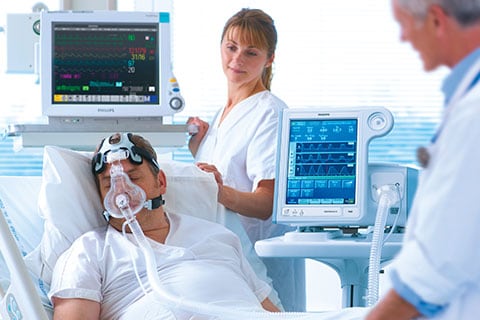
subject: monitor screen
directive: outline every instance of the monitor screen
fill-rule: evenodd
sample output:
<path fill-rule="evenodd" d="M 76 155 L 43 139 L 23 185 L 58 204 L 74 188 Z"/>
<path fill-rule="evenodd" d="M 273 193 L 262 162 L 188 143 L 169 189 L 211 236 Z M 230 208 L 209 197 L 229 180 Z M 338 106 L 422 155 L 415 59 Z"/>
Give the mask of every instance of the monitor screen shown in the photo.
<path fill-rule="evenodd" d="M 357 119 L 326 119 L 322 120 L 316 119 L 295 119 L 290 121 L 290 128 L 288 148 L 287 183 L 285 204 L 356 204 L 356 192 L 357 128 Z"/>
<path fill-rule="evenodd" d="M 40 37 L 41 57 L 41 77 L 43 114 L 49 116 L 120 117 L 157 117 L 175 113 L 181 110 L 184 104 L 180 94 L 179 86 L 172 74 L 170 51 L 170 21 L 168 13 L 102 11 L 92 12 L 42 12 Z"/>
<path fill-rule="evenodd" d="M 368 143 L 374 137 L 383 135 L 389 132 L 393 124 L 393 118 L 387 110 L 382 108 L 354 108 L 346 109 L 338 108 L 332 109 L 324 108 L 320 109 L 311 108 L 307 109 L 286 109 L 281 116 L 277 157 L 277 176 L 275 182 L 275 222 L 301 226 L 356 226 L 365 223 L 364 214 L 366 210 L 366 175 L 368 163 Z"/>

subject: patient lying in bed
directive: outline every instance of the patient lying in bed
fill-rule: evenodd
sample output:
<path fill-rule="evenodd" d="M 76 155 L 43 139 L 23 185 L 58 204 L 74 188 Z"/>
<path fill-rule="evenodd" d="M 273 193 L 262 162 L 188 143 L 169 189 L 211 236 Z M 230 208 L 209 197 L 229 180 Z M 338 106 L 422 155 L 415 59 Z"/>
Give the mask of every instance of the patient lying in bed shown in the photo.
<path fill-rule="evenodd" d="M 148 142 L 139 136 L 115 135 L 103 142 L 94 158 L 93 167 L 101 197 L 105 197 L 110 188 L 109 164 L 105 155 L 120 148 L 127 150 L 128 159 L 120 160 L 123 168 L 133 182 L 145 191 L 147 199 L 152 200 L 152 210 L 143 208 L 136 216 L 156 255 L 157 268 L 160 281 L 168 292 L 185 299 L 237 308 L 250 311 L 259 310 L 278 311 L 277 307 L 267 298 L 271 288 L 264 282 L 258 279 L 243 254 L 241 245 L 237 237 L 223 226 L 198 218 L 164 211 L 161 199 L 167 188 L 165 174 L 158 168 L 155 152 Z M 144 290 L 150 290 L 147 279 L 146 268 L 141 251 L 132 238 L 126 239 L 122 234 L 123 218 L 109 217 L 108 227 L 102 227 L 86 233 L 76 240 L 70 248 L 62 254 L 55 266 L 49 295 L 54 305 L 54 319 L 109 319 L 120 318 L 130 306 L 145 296 Z M 178 319 L 188 319 L 192 316 L 189 311 L 177 308 L 172 311 Z M 132 262 L 132 256 L 143 287 L 138 283 Z"/>

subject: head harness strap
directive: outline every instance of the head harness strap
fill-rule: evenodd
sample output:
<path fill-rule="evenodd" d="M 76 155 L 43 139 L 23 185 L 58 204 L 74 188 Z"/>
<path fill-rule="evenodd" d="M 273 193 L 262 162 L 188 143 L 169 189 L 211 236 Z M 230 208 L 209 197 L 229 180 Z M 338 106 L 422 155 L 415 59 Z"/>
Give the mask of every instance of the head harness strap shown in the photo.
<path fill-rule="evenodd" d="M 118 160 L 129 159 L 133 164 L 140 165 L 143 161 L 143 157 L 159 169 L 159 166 L 156 160 L 146 149 L 136 146 L 131 140 L 132 133 L 123 133 L 120 137 L 119 141 L 115 143 L 110 143 L 111 138 L 106 138 L 102 141 L 99 149 L 92 162 L 92 170 L 94 175 L 97 175 L 105 170 L 106 164 Z"/>

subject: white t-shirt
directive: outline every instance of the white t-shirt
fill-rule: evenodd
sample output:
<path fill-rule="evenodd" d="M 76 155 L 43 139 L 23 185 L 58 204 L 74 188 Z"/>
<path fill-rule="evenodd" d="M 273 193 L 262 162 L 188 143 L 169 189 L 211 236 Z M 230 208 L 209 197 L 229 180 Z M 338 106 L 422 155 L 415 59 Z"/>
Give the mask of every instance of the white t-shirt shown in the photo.
<path fill-rule="evenodd" d="M 188 300 L 225 305 L 231 308 L 262 309 L 260 302 L 267 297 L 271 289 L 265 282 L 259 280 L 244 257 L 238 238 L 231 232 L 222 226 L 202 219 L 169 213 L 170 231 L 164 245 L 151 240 L 150 242 L 155 253 L 160 281 L 170 293 Z M 49 297 L 74 298 L 82 298 L 101 302 L 101 319 L 115 319 L 127 310 L 129 306 L 145 295 L 138 282 L 132 265 L 131 254 L 134 258 L 139 275 L 148 290 L 146 270 L 141 250 L 111 226 L 89 232 L 81 236 L 60 258 L 55 267 Z M 183 310 L 174 310 L 178 318 L 188 317 Z"/>

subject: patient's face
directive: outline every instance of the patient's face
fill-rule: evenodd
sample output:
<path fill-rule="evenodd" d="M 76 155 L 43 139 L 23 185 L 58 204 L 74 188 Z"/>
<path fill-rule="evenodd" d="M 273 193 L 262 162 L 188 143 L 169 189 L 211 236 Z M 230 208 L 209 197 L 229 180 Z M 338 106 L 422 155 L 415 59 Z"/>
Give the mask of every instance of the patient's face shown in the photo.
<path fill-rule="evenodd" d="M 143 161 L 141 165 L 133 164 L 128 160 L 122 160 L 121 163 L 123 167 L 123 171 L 127 174 L 132 182 L 144 190 L 147 199 L 152 199 L 159 196 L 160 194 L 164 194 L 166 189 L 166 185 L 164 173 L 161 171 L 156 175 L 153 174 L 147 161 Z M 111 164 L 108 164 L 105 170 L 98 175 L 101 199 L 103 200 L 110 189 L 111 185 L 110 174 L 110 170 Z"/>

